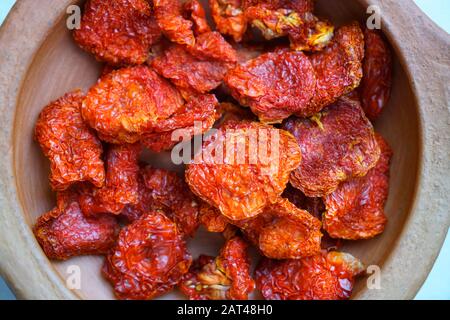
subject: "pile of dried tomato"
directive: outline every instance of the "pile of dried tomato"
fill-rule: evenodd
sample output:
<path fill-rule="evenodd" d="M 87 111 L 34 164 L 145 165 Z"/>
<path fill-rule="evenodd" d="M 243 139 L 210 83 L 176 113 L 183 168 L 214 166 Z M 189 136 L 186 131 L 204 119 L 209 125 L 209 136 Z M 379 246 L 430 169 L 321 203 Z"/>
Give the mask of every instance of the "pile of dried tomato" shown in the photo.
<path fill-rule="evenodd" d="M 79 29 L 73 32 L 76 43 L 106 65 L 101 76 L 88 92 L 74 91 L 45 106 L 37 121 L 34 137 L 51 163 L 50 185 L 57 194 L 56 207 L 38 219 L 34 228 L 35 236 L 48 258 L 62 260 L 81 255 L 105 255 L 102 272 L 119 299 L 151 299 L 178 287 L 189 299 L 247 299 L 256 288 L 265 299 L 345 299 L 350 298 L 355 278 L 366 269 L 356 257 L 338 251 L 343 240 L 370 239 L 382 233 L 387 221 L 384 212 L 389 186 L 389 169 L 392 152 L 384 138 L 374 130 L 373 124 L 390 98 L 392 60 L 389 46 L 380 32 L 366 29 L 355 22 L 336 28 L 330 22 L 314 15 L 314 0 L 208 0 L 216 31 L 208 24 L 204 8 L 198 0 L 87 0 Z M 167 151 L 199 134 L 205 134 L 185 169 L 185 176 L 141 162 L 146 148 L 155 154 Z M 223 233 L 224 245 L 215 257 L 203 255 L 194 260 L 187 247 L 200 225 L 209 232 Z M 248 246 L 256 247 L 262 258 L 253 271 Z"/>

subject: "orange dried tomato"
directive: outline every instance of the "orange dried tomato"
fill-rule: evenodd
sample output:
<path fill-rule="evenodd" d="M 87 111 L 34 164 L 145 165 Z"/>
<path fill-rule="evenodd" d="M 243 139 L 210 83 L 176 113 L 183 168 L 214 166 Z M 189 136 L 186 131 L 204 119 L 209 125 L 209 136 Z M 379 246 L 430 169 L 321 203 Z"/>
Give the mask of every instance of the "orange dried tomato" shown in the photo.
<path fill-rule="evenodd" d="M 203 200 L 215 207 L 219 208 L 223 215 L 232 220 L 240 220 L 253 217 L 261 213 L 266 206 L 277 202 L 288 181 L 290 173 L 300 164 L 301 158 L 300 150 L 294 138 L 288 132 L 255 122 L 244 121 L 240 122 L 228 121 L 208 137 L 203 144 L 202 148 L 187 167 L 186 174 L 186 180 L 193 192 Z M 259 150 L 252 150 L 255 146 Z"/>
<path fill-rule="evenodd" d="M 161 32 L 153 16 L 150 5 L 144 0 L 90 0 L 86 2 L 84 13 L 82 16 L 80 28 L 74 31 L 74 39 L 83 49 L 95 55 L 97 59 L 113 65 L 128 65 L 141 64 L 146 61 L 151 46 L 161 38 Z"/>
<path fill-rule="evenodd" d="M 222 34 L 231 36 L 237 42 L 241 41 L 247 29 L 247 20 L 245 16 L 244 12 L 241 7 L 241 0 L 209 0 L 209 4 L 212 15 L 218 31 Z"/>
<path fill-rule="evenodd" d="M 110 73 L 101 78 L 89 91 L 82 105 L 82 115 L 86 122 L 99 133 L 100 138 L 107 142 L 120 144 L 137 142 L 145 132 L 149 130 L 160 120 L 166 119 L 183 106 L 184 102 L 181 96 L 177 90 L 147 66 L 139 66 L 135 67 L 125 68 Z"/>
<path fill-rule="evenodd" d="M 159 152 L 172 149 L 176 144 L 193 136 L 204 133 L 213 127 L 214 123 L 220 116 L 220 111 L 216 109 L 218 102 L 214 95 L 208 94 L 193 97 L 193 98 L 189 101 L 178 111 L 169 118 L 158 122 L 154 127 L 152 132 L 144 134 L 141 142 L 149 149 L 155 152 Z"/>
<path fill-rule="evenodd" d="M 297 259 L 317 254 L 320 250 L 321 239 L 322 235 L 320 231 L 321 226 L 321 222 L 316 218 L 307 212 L 298 208 L 286 199 L 282 199 L 279 203 L 267 207 L 262 214 L 258 215 L 256 218 L 234 222 L 233 223 L 240 228 L 246 237 L 259 248 L 266 257 L 277 259 Z"/>
<path fill-rule="evenodd" d="M 50 182 L 52 189 L 60 191 L 65 190 L 75 183 L 85 181 L 90 182 L 97 187 L 103 187 L 105 176 L 104 164 L 101 158 L 102 152 L 102 147 L 101 143 L 92 130 L 83 121 L 80 110 L 82 102 L 84 97 L 80 91 L 76 91 L 67 94 L 45 107 L 40 114 L 35 127 L 35 139 L 40 145 L 44 154 L 50 161 L 51 167 Z"/>

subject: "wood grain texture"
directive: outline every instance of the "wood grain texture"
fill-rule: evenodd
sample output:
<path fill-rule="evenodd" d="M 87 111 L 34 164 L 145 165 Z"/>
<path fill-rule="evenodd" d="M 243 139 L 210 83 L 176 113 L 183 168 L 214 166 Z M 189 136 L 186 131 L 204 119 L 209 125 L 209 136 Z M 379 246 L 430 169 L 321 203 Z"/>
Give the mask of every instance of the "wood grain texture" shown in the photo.
<path fill-rule="evenodd" d="M 384 234 L 370 241 L 346 242 L 344 249 L 358 256 L 367 264 L 376 264 L 382 268 L 382 290 L 368 290 L 362 278 L 355 289 L 355 298 L 368 299 L 408 299 L 414 296 L 426 278 L 440 249 L 450 222 L 450 95 L 448 86 L 450 71 L 450 37 L 433 23 L 409 0 L 376 0 L 340 1 L 318 0 L 319 11 L 339 24 L 356 19 L 363 20 L 368 3 L 379 5 L 382 11 L 383 28 L 396 52 L 393 95 L 385 112 L 376 124 L 376 128 L 387 138 L 395 153 L 391 169 L 392 182 L 386 210 L 390 222 Z M 63 1 L 41 0 L 37 11 L 35 0 L 21 0 L 16 4 L 0 31 L 0 126 L 2 133 L 0 144 L 3 160 L 0 164 L 1 188 L 0 201 L 0 269 L 19 298 L 35 299 L 86 298 L 107 299 L 112 298 L 111 288 L 100 276 L 99 267 L 103 260 L 99 257 L 81 257 L 64 262 L 52 263 L 44 256 L 30 229 L 36 218 L 52 207 L 54 200 L 48 185 L 48 163 L 33 140 L 32 135 L 37 115 L 48 102 L 75 88 L 87 89 L 97 79 L 100 66 L 92 57 L 79 49 L 73 42 L 70 33 L 65 26 L 64 13 L 68 5 L 77 1 Z M 198 252 L 214 254 L 221 242 L 219 238 L 203 233 L 189 245 L 195 256 Z M 65 286 L 67 266 L 77 264 L 82 269 L 82 290 L 70 291 Z M 164 155 L 157 157 L 150 154 L 149 159 L 158 166 L 170 166 Z M 165 298 L 176 298 L 175 294 Z"/>

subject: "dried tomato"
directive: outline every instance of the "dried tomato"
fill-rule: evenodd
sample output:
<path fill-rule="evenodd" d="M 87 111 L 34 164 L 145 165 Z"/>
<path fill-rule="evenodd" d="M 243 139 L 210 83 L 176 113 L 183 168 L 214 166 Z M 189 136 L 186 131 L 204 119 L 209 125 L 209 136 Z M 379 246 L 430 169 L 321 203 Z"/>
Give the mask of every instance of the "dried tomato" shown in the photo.
<path fill-rule="evenodd" d="M 259 5 L 263 5 L 270 9 L 275 9 L 284 8 L 293 10 L 301 14 L 314 11 L 314 0 L 242 0 L 242 7 L 245 11 L 250 7 Z"/>
<path fill-rule="evenodd" d="M 291 175 L 290 182 L 294 187 L 300 189 L 307 197 L 321 197 L 332 193 L 340 183 L 354 177 L 363 176 L 377 163 L 380 155 L 380 149 L 376 140 L 373 127 L 365 115 L 359 103 L 353 100 L 343 98 L 334 104 L 326 108 L 320 113 L 308 119 L 291 118 L 282 127 L 295 136 L 300 146 L 303 157 L 302 163 Z"/>
<path fill-rule="evenodd" d="M 329 43 L 333 36 L 334 26 L 330 23 L 326 21 L 321 21 L 308 10 L 312 9 L 308 2 L 311 1 L 293 1 L 294 2 L 279 2 L 263 3 L 245 8 L 245 17 L 252 25 L 260 30 L 265 38 L 269 40 L 280 37 L 289 36 L 291 43 L 291 48 L 297 50 L 320 51 Z"/>
<path fill-rule="evenodd" d="M 170 218 L 176 223 L 179 229 L 182 234 L 192 236 L 198 227 L 199 223 L 199 204 L 186 183 L 177 173 L 168 171 L 163 169 L 156 169 L 149 167 L 142 169 L 142 174 L 145 185 L 153 200 L 153 207 L 162 209 L 166 214 Z"/>
<path fill-rule="evenodd" d="M 264 54 L 254 59 L 240 65 L 229 71 L 225 78 L 225 82 L 230 89 L 232 94 L 242 105 L 249 106 L 262 122 L 271 123 L 276 123 L 281 121 L 294 113 L 300 113 L 301 110 L 307 107 L 315 92 L 316 81 L 312 65 L 307 56 L 300 52 L 293 52 L 285 50 L 279 50 L 274 52 Z M 301 113 L 308 113 L 306 110 Z"/>
<path fill-rule="evenodd" d="M 82 103 L 83 96 L 80 90 L 67 94 L 45 107 L 40 114 L 35 127 L 35 139 L 40 145 L 45 156 L 50 160 L 51 168 L 50 181 L 51 187 L 55 190 L 61 191 L 66 189 L 73 184 L 82 181 L 88 181 L 98 187 L 103 186 L 105 178 L 104 164 L 101 158 L 102 152 L 102 146 L 95 134 L 83 121 L 80 111 Z"/>
<path fill-rule="evenodd" d="M 175 224 L 161 212 L 155 211 L 146 214 L 121 230 L 116 245 L 108 255 L 103 270 L 103 274 L 111 283 L 114 287 L 116 296 L 120 299 L 151 299 L 172 289 L 189 269 L 191 262 L 191 255 L 187 252 L 185 243 Z"/>
<path fill-rule="evenodd" d="M 222 300 L 226 299 L 235 300 L 247 300 L 249 295 L 254 289 L 254 282 L 250 274 L 250 265 L 249 258 L 246 251 L 247 245 L 240 237 L 233 237 L 227 241 L 221 251 L 219 256 L 215 258 L 201 255 L 193 265 L 189 273 L 184 276 L 180 286 L 182 292 L 191 300 Z"/>
<path fill-rule="evenodd" d="M 186 48 L 188 51 L 197 58 L 218 61 L 229 63 L 233 65 L 237 62 L 237 54 L 235 50 L 223 37 L 220 33 L 214 31 L 201 34 L 196 38 L 196 42 L 194 46 Z"/>
<path fill-rule="evenodd" d="M 192 136 L 204 133 L 211 129 L 217 119 L 220 118 L 220 111 L 216 110 L 218 103 L 214 95 L 208 94 L 193 97 L 185 106 L 174 114 L 169 119 L 159 121 L 154 127 L 152 132 L 144 134 L 142 138 L 142 143 L 152 151 L 159 152 L 172 149 L 179 141 L 190 139 Z"/>
<path fill-rule="evenodd" d="M 340 97 L 350 92 L 354 89 L 359 86 L 363 74 L 362 67 L 362 62 L 364 55 L 364 39 L 362 31 L 356 22 L 347 26 L 342 27 L 337 30 L 334 38 L 330 44 L 323 51 L 311 55 L 310 59 L 314 69 L 317 81 L 315 94 L 309 105 L 306 109 L 308 112 L 300 112 L 296 114 L 301 117 L 310 116 L 321 110 L 326 106 L 334 102 Z"/>
<path fill-rule="evenodd" d="M 282 199 L 279 203 L 267 207 L 262 214 L 258 215 L 256 218 L 234 222 L 243 232 L 261 251 L 267 257 L 277 259 L 297 259 L 317 254 L 320 250 L 321 239 L 322 235 L 320 231 L 321 225 L 320 221 L 306 211 L 300 209 L 286 199 Z"/>
<path fill-rule="evenodd" d="M 189 0 L 183 4 L 183 9 L 185 14 L 189 15 L 190 19 L 193 23 L 193 29 L 195 35 L 199 35 L 206 32 L 210 32 L 212 30 L 208 24 L 206 17 L 205 11 L 201 3 L 197 0 Z"/>
<path fill-rule="evenodd" d="M 179 92 L 169 83 L 158 75 L 147 66 L 139 66 L 135 67 L 125 68 L 110 73 L 101 78 L 98 83 L 91 88 L 82 104 L 82 115 L 86 122 L 99 133 L 101 139 L 111 143 L 135 143 L 141 138 L 142 134 L 146 132 L 159 121 L 166 119 L 183 106 L 184 102 Z"/>
<path fill-rule="evenodd" d="M 138 200 L 138 186 L 139 158 L 142 147 L 138 144 L 132 145 L 112 145 L 107 153 L 106 160 L 106 179 L 104 187 L 99 189 L 86 187 L 81 193 L 80 198 L 80 205 L 84 214 L 89 215 L 100 213 L 108 213 L 119 214 L 127 204 L 136 204 Z"/>
<path fill-rule="evenodd" d="M 381 155 L 375 167 L 368 172 L 364 177 L 356 178 L 345 182 L 340 185 L 337 190 L 325 197 L 325 202 L 327 209 L 323 219 L 324 228 L 332 237 L 353 240 L 371 238 L 383 232 L 387 220 L 384 214 L 384 206 L 387 199 L 389 188 L 389 166 L 392 153 L 391 149 L 385 140 L 379 134 L 376 137 L 381 150 Z"/>
<path fill-rule="evenodd" d="M 161 32 L 152 14 L 150 5 L 144 0 L 90 0 L 86 3 L 84 12 L 82 16 L 80 28 L 74 31 L 74 37 L 76 42 L 85 50 L 94 54 L 98 60 L 105 61 L 113 65 L 131 65 L 145 63 L 151 46 L 160 39 Z"/>
<path fill-rule="evenodd" d="M 195 43 L 195 36 L 193 31 L 194 23 L 184 17 L 183 6 L 180 0 L 153 0 L 153 4 L 156 20 L 164 35 L 171 41 L 182 45 L 193 46 Z"/>
<path fill-rule="evenodd" d="M 201 149 L 187 167 L 186 180 L 195 194 L 211 205 L 220 209 L 223 215 L 233 220 L 240 220 L 256 216 L 268 205 L 277 202 L 288 181 L 290 172 L 298 166 L 301 160 L 300 150 L 294 138 L 288 132 L 255 122 L 244 121 L 240 122 L 229 121 L 207 137 Z"/>
<path fill-rule="evenodd" d="M 77 201 L 77 193 L 71 190 L 67 190 L 57 194 L 57 207 L 45 214 L 39 217 L 33 229 L 35 236 L 48 258 L 53 259 L 64 260 L 74 256 L 85 255 L 99 255 L 107 253 L 110 248 L 114 245 L 119 229 L 119 225 L 114 217 L 105 215 L 94 218 L 85 217 L 83 214 Z"/>
<path fill-rule="evenodd" d="M 191 90 L 198 93 L 206 93 L 218 87 L 221 83 L 226 73 L 232 65 L 229 63 L 218 60 L 206 59 L 201 59 L 196 57 L 189 53 L 186 49 L 179 45 L 174 44 L 170 47 L 159 57 L 153 60 L 151 65 L 159 74 L 168 79 L 179 88 L 187 90 Z"/>
<path fill-rule="evenodd" d="M 212 16 L 216 25 L 218 31 L 222 34 L 231 36 L 237 42 L 241 41 L 247 29 L 247 20 L 243 11 L 241 7 L 241 0 L 209 0 L 209 5 L 211 10 Z"/>
<path fill-rule="evenodd" d="M 205 202 L 201 200 L 199 208 L 199 220 L 200 224 L 206 228 L 208 232 L 214 232 L 219 233 L 224 232 L 229 224 L 229 219 L 222 215 L 219 209 L 211 206 Z"/>
<path fill-rule="evenodd" d="M 392 56 L 390 48 L 380 31 L 367 29 L 364 31 L 365 49 L 365 55 L 363 63 L 363 78 L 359 90 L 363 108 L 368 118 L 372 120 L 376 120 L 387 103 L 390 97 L 392 82 Z"/>
<path fill-rule="evenodd" d="M 349 254 L 338 252 L 323 252 L 317 255 L 298 260 L 288 260 L 280 261 L 265 259 L 259 264 L 256 270 L 256 281 L 257 289 L 260 290 L 265 299 L 272 300 L 339 300 L 348 299 L 351 295 L 355 277 L 364 271 L 364 267 L 360 261 Z"/>
<path fill-rule="evenodd" d="M 305 195 L 299 190 L 293 187 L 289 184 L 281 196 L 287 199 L 297 207 L 301 209 L 305 210 L 311 214 L 318 219 L 322 221 L 322 217 L 326 210 L 325 204 L 322 198 L 318 197 L 312 198 Z M 340 248 L 342 244 L 340 239 L 333 239 L 326 231 L 322 229 L 321 248 L 328 251 L 332 250 L 336 250 Z"/>

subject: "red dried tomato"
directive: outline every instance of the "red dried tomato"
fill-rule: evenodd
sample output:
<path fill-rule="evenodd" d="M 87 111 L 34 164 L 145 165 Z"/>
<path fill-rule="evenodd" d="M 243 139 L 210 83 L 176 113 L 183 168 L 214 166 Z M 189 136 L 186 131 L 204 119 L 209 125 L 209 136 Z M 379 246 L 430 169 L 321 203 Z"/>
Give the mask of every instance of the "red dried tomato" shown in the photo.
<path fill-rule="evenodd" d="M 233 220 L 240 220 L 256 216 L 268 205 L 277 202 L 288 181 L 290 172 L 298 166 L 301 160 L 300 150 L 295 140 L 288 132 L 255 122 L 241 121 L 243 122 L 228 121 L 206 139 L 201 149 L 187 167 L 186 179 L 192 191 L 203 200 L 215 207 L 219 208 L 223 215 Z"/>
<path fill-rule="evenodd" d="M 316 218 L 307 212 L 298 208 L 286 199 L 282 199 L 279 203 L 267 207 L 262 214 L 258 215 L 256 218 L 234 222 L 243 232 L 261 251 L 267 257 L 277 259 L 297 259 L 317 254 L 320 250 L 321 239 L 322 235 L 320 231 L 321 226 L 321 222 Z"/>
<path fill-rule="evenodd" d="M 225 245 L 221 250 L 220 255 L 216 258 L 201 255 L 198 260 L 194 262 L 189 273 L 184 276 L 180 286 L 181 291 L 191 300 L 221 300 L 225 299 L 236 300 L 244 300 L 248 299 L 248 295 L 254 290 L 254 282 L 250 275 L 250 265 L 249 258 L 246 251 L 247 245 L 240 237 L 233 237 L 225 243 Z"/>
<path fill-rule="evenodd" d="M 337 30 L 334 38 L 330 45 L 321 52 L 311 55 L 310 59 L 315 72 L 317 83 L 316 91 L 313 98 L 306 109 L 308 112 L 300 112 L 296 114 L 301 117 L 310 116 L 321 110 L 326 106 L 334 102 L 340 97 L 350 92 L 354 89 L 359 86 L 363 74 L 362 69 L 362 62 L 364 55 L 364 39 L 362 31 L 357 23 L 353 23 Z"/>
<path fill-rule="evenodd" d="M 233 96 L 243 105 L 249 106 L 262 122 L 271 123 L 276 123 L 281 121 L 294 113 L 298 113 L 303 109 L 307 107 L 315 92 L 316 81 L 313 68 L 307 56 L 300 52 L 293 52 L 286 50 L 278 50 L 278 51 L 264 54 L 237 67 L 229 71 L 225 78 L 225 82 L 230 89 Z M 310 113 L 307 111 L 301 111 L 304 113 Z"/>
<path fill-rule="evenodd" d="M 200 224 L 204 226 L 207 230 L 209 232 L 221 233 L 225 231 L 229 224 L 229 219 L 222 215 L 219 209 L 211 206 L 205 202 L 201 200 L 199 210 L 199 220 Z"/>
<path fill-rule="evenodd" d="M 85 215 L 91 215 L 101 213 L 108 213 L 119 214 L 127 204 L 136 204 L 138 200 L 138 186 L 139 158 L 142 147 L 138 144 L 132 145 L 112 145 L 108 151 L 106 158 L 106 179 L 105 186 L 99 189 L 86 187 L 81 191 L 80 200 L 80 205 Z"/>
<path fill-rule="evenodd" d="M 371 238 L 383 232 L 386 224 L 387 220 L 384 214 L 384 206 L 388 196 L 389 186 L 389 166 L 392 152 L 389 146 L 381 136 L 377 134 L 376 138 L 381 150 L 381 155 L 375 167 L 368 172 L 364 177 L 352 179 L 341 184 L 336 191 L 325 197 L 325 202 L 327 210 L 323 218 L 324 228 L 332 237 L 353 240 Z"/>
<path fill-rule="evenodd" d="M 102 152 L 102 146 L 95 134 L 83 121 L 80 111 L 83 98 L 81 91 L 76 91 L 67 94 L 45 107 L 40 114 L 35 127 L 35 139 L 40 145 L 45 156 L 50 160 L 51 168 L 50 181 L 51 187 L 55 190 L 61 191 L 66 189 L 73 184 L 82 181 L 88 181 L 98 187 L 103 186 L 105 178 L 104 164 L 101 158 Z"/>
<path fill-rule="evenodd" d="M 172 289 L 189 269 L 191 262 L 191 255 L 187 252 L 185 243 L 175 224 L 162 213 L 155 210 L 155 212 L 149 212 L 131 224 L 121 230 L 116 246 L 107 256 L 103 270 L 104 275 L 114 287 L 116 296 L 120 299 L 151 299 Z"/>
<path fill-rule="evenodd" d="M 229 35 L 233 37 L 234 41 L 239 42 L 241 41 L 247 29 L 247 20 L 243 11 L 241 7 L 241 0 L 209 0 L 209 4 L 212 15 L 218 31 L 222 34 Z"/>
<path fill-rule="evenodd" d="M 142 143 L 149 149 L 155 152 L 159 152 L 172 149 L 177 144 L 181 141 L 189 139 L 193 136 L 204 133 L 213 127 L 216 120 L 220 118 L 220 111 L 216 110 L 218 103 L 214 95 L 207 94 L 193 97 L 185 106 L 174 114 L 169 119 L 159 121 L 154 127 L 152 132 L 144 134 L 142 138 Z"/>
<path fill-rule="evenodd" d="M 349 254 L 337 252 L 322 253 L 314 256 L 298 260 L 288 260 L 280 261 L 265 259 L 259 264 L 256 270 L 256 281 L 257 287 L 261 292 L 265 299 L 272 300 L 335 300 L 348 299 L 352 292 L 355 276 L 364 271 L 364 267 L 360 261 Z"/>
<path fill-rule="evenodd" d="M 194 23 L 184 17 L 183 6 L 180 0 L 152 0 L 155 13 L 156 20 L 164 35 L 171 41 L 182 45 L 193 46 L 195 43 L 195 36 L 193 30 Z"/>
<path fill-rule="evenodd" d="M 159 74 L 168 79 L 180 89 L 189 90 L 199 93 L 206 93 L 218 87 L 221 83 L 226 73 L 232 65 L 229 63 L 218 60 L 206 59 L 201 59 L 196 57 L 189 53 L 186 49 L 179 45 L 171 45 L 163 54 L 152 61 L 151 65 Z"/>
<path fill-rule="evenodd" d="M 212 30 L 208 24 L 206 17 L 205 11 L 201 3 L 197 0 L 189 0 L 184 3 L 183 7 L 184 13 L 188 15 L 193 23 L 193 28 L 195 35 L 199 35 L 206 32 L 210 32 Z"/>
<path fill-rule="evenodd" d="M 303 50 L 318 51 L 323 49 L 333 37 L 334 26 L 328 22 L 320 20 L 312 14 L 312 5 L 311 1 L 276 1 L 278 2 L 261 3 L 251 6 L 245 8 L 245 17 L 252 25 L 260 30 L 265 38 L 269 40 L 289 35 L 291 43 L 291 48 L 295 50 Z"/>
<path fill-rule="evenodd" d="M 57 194 L 57 207 L 38 218 L 33 230 L 37 240 L 48 258 L 53 259 L 64 260 L 74 256 L 85 255 L 99 255 L 107 253 L 110 248 L 114 245 L 120 227 L 114 217 L 105 215 L 94 218 L 89 218 L 84 216 L 77 201 L 77 193 L 71 190 L 67 190 Z"/>
<path fill-rule="evenodd" d="M 151 196 L 153 200 L 153 208 L 162 209 L 167 216 L 175 222 L 182 234 L 192 236 L 198 227 L 199 223 L 199 206 L 197 201 L 185 181 L 174 172 L 161 169 L 155 169 L 148 166 L 142 170 L 142 175 L 147 191 Z"/>
<path fill-rule="evenodd" d="M 387 103 L 390 97 L 392 82 L 392 56 L 390 48 L 380 31 L 367 29 L 364 31 L 365 49 L 365 55 L 363 63 L 363 78 L 359 90 L 363 108 L 368 118 L 372 120 L 376 120 Z"/>
<path fill-rule="evenodd" d="M 166 119 L 183 106 L 184 102 L 181 96 L 177 90 L 147 66 L 137 66 L 114 71 L 101 78 L 98 83 L 91 88 L 82 104 L 82 115 L 86 122 L 99 133 L 101 139 L 111 143 L 135 143 L 141 138 L 142 134 L 146 132 L 159 121 Z"/>
<path fill-rule="evenodd" d="M 113 65 L 126 65 L 141 64 L 146 61 L 151 45 L 160 40 L 161 32 L 152 14 L 150 5 L 144 0 L 114 0 L 113 2 L 109 0 L 90 0 L 86 3 L 84 12 L 82 16 L 80 28 L 74 31 L 74 37 L 76 42 L 85 50 L 95 55 L 98 60 L 105 61 Z"/>
<path fill-rule="evenodd" d="M 380 149 L 375 138 L 374 130 L 370 122 L 365 116 L 358 101 L 342 98 L 336 103 L 326 108 L 320 113 L 309 119 L 290 119 L 282 126 L 295 136 L 300 146 L 303 157 L 302 163 L 291 175 L 290 182 L 294 187 L 300 189 L 307 197 L 321 197 L 332 193 L 340 183 L 354 177 L 363 176 L 377 163 L 380 155 Z"/>

